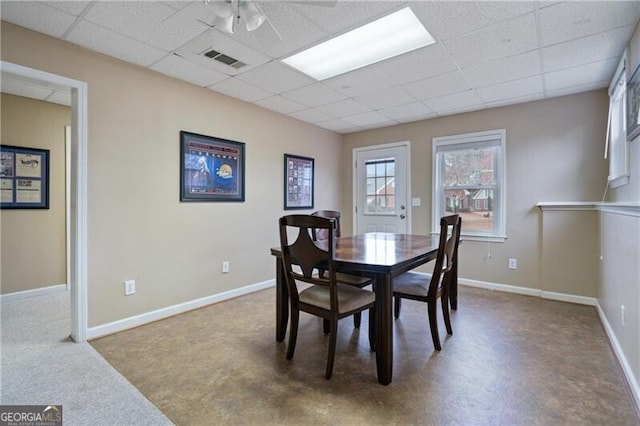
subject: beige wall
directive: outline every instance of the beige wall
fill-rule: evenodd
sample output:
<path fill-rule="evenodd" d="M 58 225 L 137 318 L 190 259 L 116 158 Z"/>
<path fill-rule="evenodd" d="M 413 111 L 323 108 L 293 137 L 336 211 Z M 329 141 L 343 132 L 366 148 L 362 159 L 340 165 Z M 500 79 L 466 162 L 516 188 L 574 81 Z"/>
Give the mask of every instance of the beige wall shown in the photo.
<path fill-rule="evenodd" d="M 50 150 L 50 209 L 4 209 L 0 211 L 1 253 L 1 293 L 5 294 L 66 283 L 66 274 L 65 175 L 65 126 L 70 123 L 70 108 L 60 105 L 11 95 L 1 94 L 1 136 L 2 144 Z"/>
<path fill-rule="evenodd" d="M 636 383 L 640 385 L 640 236 L 640 218 L 636 212 L 635 216 L 603 211 L 600 218 L 601 234 L 601 248 L 603 255 L 599 280 L 597 287 L 598 301 L 610 325 L 614 332 L 635 376 Z M 628 184 L 618 188 L 612 189 L 608 192 L 608 200 L 617 203 L 640 203 L 640 137 L 636 137 L 629 145 L 630 161 L 630 180 Z M 629 46 L 630 68 L 631 73 L 640 63 L 640 28 L 637 27 Z M 621 305 L 625 306 L 625 325 L 622 325 Z"/>
<path fill-rule="evenodd" d="M 340 156 L 341 137 L 337 134 L 159 74 L 8 24 L 2 23 L 2 60 L 88 82 L 88 310 L 90 327 L 271 279 L 275 276 L 274 261 L 268 250 L 277 244 L 277 218 L 283 214 L 283 153 L 290 153 L 316 158 L 316 208 L 339 208 L 340 178 L 335 166 Z M 246 142 L 246 203 L 180 203 L 179 198 L 179 134 L 181 130 Z M 125 298 L 123 281 L 127 279 L 137 279 L 137 293 Z M 223 260 L 231 261 L 231 273 L 222 275 L 220 268 Z"/>
<path fill-rule="evenodd" d="M 344 187 L 351 188 L 351 161 L 353 148 L 390 142 L 407 140 L 411 141 L 412 197 L 421 197 L 421 207 L 412 207 L 412 231 L 419 234 L 430 233 L 431 213 L 431 184 L 432 141 L 434 137 L 505 128 L 507 137 L 507 216 L 506 230 L 508 238 L 504 243 L 493 243 L 465 241 L 460 247 L 461 277 L 486 282 L 518 286 L 547 291 L 595 297 L 595 283 L 574 282 L 553 278 L 559 276 L 560 268 L 583 268 L 580 259 L 565 265 L 547 265 L 542 279 L 543 269 L 541 211 L 534 206 L 541 201 L 600 200 L 604 192 L 607 173 L 607 164 L 602 155 L 604 146 L 608 101 L 606 90 L 601 90 L 581 94 L 462 114 L 347 135 L 344 139 L 342 173 L 346 181 Z M 344 226 L 347 233 L 351 231 L 352 194 L 347 190 L 343 195 Z M 518 258 L 518 270 L 508 270 L 508 257 Z M 588 222 L 578 230 L 589 233 L 594 231 Z"/>

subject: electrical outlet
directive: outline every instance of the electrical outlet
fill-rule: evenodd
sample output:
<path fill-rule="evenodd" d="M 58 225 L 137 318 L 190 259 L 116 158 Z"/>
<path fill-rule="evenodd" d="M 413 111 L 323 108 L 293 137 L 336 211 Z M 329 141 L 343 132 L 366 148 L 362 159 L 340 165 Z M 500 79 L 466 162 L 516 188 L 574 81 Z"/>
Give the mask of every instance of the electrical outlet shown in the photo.
<path fill-rule="evenodd" d="M 625 306 L 623 305 L 621 305 L 621 323 L 623 327 L 625 324 Z"/>
<path fill-rule="evenodd" d="M 517 269 L 517 259 L 515 258 L 509 258 L 508 263 L 508 265 L 509 269 L 513 269 L 513 270 Z"/>
<path fill-rule="evenodd" d="M 136 290 L 135 287 L 135 280 L 128 280 L 124 282 L 125 288 L 125 296 L 133 295 L 134 294 Z"/>
<path fill-rule="evenodd" d="M 230 269 L 230 262 L 228 261 L 223 261 L 222 264 L 222 273 L 229 273 Z"/>

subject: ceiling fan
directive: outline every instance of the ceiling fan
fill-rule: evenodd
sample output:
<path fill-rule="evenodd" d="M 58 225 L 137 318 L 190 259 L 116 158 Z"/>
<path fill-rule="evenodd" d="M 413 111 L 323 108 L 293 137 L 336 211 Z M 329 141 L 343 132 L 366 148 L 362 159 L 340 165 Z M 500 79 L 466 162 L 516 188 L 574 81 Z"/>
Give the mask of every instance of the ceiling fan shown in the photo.
<path fill-rule="evenodd" d="M 247 31 L 251 32 L 261 28 L 261 36 L 273 42 L 277 42 L 282 40 L 282 38 L 265 13 L 257 1 L 245 0 L 203 0 L 205 6 L 210 9 L 210 16 L 213 15 L 213 19 L 208 22 L 199 20 L 210 26 L 226 33 L 233 34 L 242 23 Z M 334 7 L 337 1 L 322 0 L 318 1 L 297 1 L 291 0 L 290 3 L 328 7 Z"/>

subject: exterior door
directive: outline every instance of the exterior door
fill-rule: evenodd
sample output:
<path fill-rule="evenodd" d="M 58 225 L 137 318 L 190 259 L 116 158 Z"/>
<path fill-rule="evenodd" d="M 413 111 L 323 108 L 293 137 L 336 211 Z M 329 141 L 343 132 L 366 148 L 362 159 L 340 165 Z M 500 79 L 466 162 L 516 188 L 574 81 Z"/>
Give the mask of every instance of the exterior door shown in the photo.
<path fill-rule="evenodd" d="M 355 148 L 354 153 L 355 160 L 354 179 L 355 221 L 354 228 L 357 234 L 369 232 L 382 232 L 411 233 L 410 210 L 407 204 L 409 197 L 409 181 L 408 164 L 409 142 L 397 143 L 365 148 Z"/>

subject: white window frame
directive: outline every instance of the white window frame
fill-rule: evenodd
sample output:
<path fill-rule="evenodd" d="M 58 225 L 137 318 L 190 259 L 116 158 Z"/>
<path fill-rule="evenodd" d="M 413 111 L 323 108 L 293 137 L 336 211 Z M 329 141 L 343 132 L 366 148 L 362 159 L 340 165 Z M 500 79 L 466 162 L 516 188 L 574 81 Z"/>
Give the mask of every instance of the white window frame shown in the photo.
<path fill-rule="evenodd" d="M 506 232 L 506 129 L 501 129 L 487 131 L 433 138 L 432 142 L 432 234 L 439 234 L 439 220 L 445 213 L 443 188 L 444 172 L 442 165 L 442 156 L 438 153 L 460 149 L 467 149 L 474 146 L 482 147 L 493 146 L 500 147 L 496 161 L 496 184 L 494 192 L 494 205 L 498 207 L 494 211 L 494 225 L 492 230 L 487 232 L 471 232 L 463 228 L 462 235 L 468 240 L 503 242 L 507 239 Z"/>
<path fill-rule="evenodd" d="M 608 183 L 611 188 L 615 188 L 629 183 L 629 159 L 628 151 L 626 113 L 627 104 L 626 83 L 627 79 L 626 64 L 627 50 L 621 59 L 608 90 L 610 102 L 609 103 L 609 112 L 605 158 L 609 158 L 609 168 Z"/>

